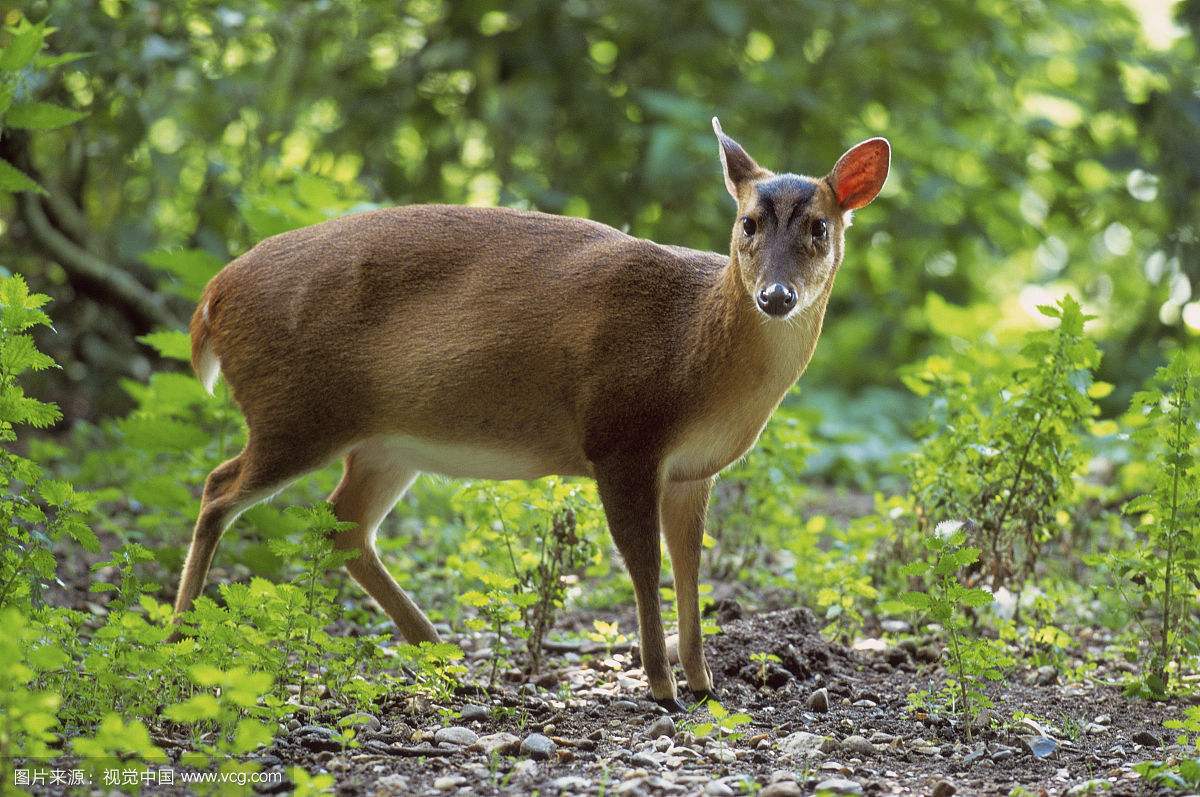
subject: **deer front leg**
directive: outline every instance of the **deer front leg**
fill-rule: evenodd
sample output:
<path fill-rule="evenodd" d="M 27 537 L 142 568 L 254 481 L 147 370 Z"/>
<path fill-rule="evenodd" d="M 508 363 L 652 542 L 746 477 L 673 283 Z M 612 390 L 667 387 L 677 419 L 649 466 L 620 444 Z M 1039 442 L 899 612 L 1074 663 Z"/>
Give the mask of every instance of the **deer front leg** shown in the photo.
<path fill-rule="evenodd" d="M 660 486 L 656 468 L 622 465 L 597 468 L 597 483 L 611 533 L 632 580 L 638 609 L 639 641 L 643 666 L 654 701 L 671 711 L 682 711 L 686 708 L 677 698 L 675 681 L 668 661 L 659 602 L 659 578 L 661 559 L 659 509 Z"/>
<path fill-rule="evenodd" d="M 673 570 L 678 619 L 678 645 L 679 657 L 687 679 L 688 688 L 702 698 L 711 697 L 713 688 L 712 672 L 706 662 L 701 634 L 698 588 L 698 573 L 707 509 L 713 479 L 668 483 L 664 486 L 662 501 L 662 524 Z"/>

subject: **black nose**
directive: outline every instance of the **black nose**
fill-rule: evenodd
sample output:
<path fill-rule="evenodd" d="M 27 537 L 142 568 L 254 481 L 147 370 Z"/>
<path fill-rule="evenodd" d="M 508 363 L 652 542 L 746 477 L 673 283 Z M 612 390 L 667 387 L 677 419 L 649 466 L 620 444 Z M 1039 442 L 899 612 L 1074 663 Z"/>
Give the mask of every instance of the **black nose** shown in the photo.
<path fill-rule="evenodd" d="M 760 291 L 757 297 L 757 303 L 761 310 L 772 316 L 781 316 L 786 314 L 794 308 L 797 298 L 795 291 L 786 285 L 775 283 Z"/>

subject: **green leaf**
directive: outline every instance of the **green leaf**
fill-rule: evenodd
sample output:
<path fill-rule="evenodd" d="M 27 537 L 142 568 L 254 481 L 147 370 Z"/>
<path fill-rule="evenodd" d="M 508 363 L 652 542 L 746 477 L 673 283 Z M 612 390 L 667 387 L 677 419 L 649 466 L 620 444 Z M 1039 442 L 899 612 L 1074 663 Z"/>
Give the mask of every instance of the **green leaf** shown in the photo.
<path fill-rule="evenodd" d="M 48 130 L 60 128 L 72 124 L 87 115 L 82 112 L 76 111 L 46 102 L 26 102 L 13 105 L 9 110 L 4 120 L 5 125 L 13 128 L 33 130 Z"/>
<path fill-rule="evenodd" d="M 179 281 L 172 287 L 175 292 L 187 298 L 198 299 L 205 285 L 225 265 L 222 259 L 203 249 L 163 249 L 145 253 L 141 259 L 153 268 L 171 274 Z"/>
<path fill-rule="evenodd" d="M 971 607 L 981 607 L 990 605 L 994 599 L 993 594 L 983 589 L 973 588 L 965 591 L 960 598 L 963 605 Z"/>
<path fill-rule="evenodd" d="M 14 34 L 10 42 L 0 53 L 0 70 L 7 71 L 17 71 L 27 66 L 42 47 L 44 39 L 44 24 L 40 23 L 35 25 L 27 23 L 20 31 Z"/>
<path fill-rule="evenodd" d="M 138 341 L 155 349 L 159 354 L 165 358 L 181 360 L 186 362 L 191 360 L 191 344 L 189 335 L 183 331 L 175 330 L 161 330 L 137 337 Z"/>
<path fill-rule="evenodd" d="M 43 194 L 47 193 L 37 182 L 5 160 L 0 157 L 0 191 L 9 192 L 32 191 Z"/>
<path fill-rule="evenodd" d="M 183 723 L 193 723 L 204 720 L 215 719 L 219 714 L 219 705 L 217 700 L 213 695 L 205 693 L 193 696 L 185 702 L 168 706 L 163 713 L 170 720 Z"/>
<path fill-rule="evenodd" d="M 237 723 L 233 741 L 233 753 L 244 755 L 271 743 L 273 739 L 272 733 L 264 723 L 250 719 L 243 719 Z"/>

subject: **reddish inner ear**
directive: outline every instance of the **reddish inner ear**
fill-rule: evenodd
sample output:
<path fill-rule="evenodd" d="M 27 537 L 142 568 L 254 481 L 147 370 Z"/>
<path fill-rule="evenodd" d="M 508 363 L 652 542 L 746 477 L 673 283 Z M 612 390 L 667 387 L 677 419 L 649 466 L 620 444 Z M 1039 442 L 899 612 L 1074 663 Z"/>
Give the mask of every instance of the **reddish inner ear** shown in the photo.
<path fill-rule="evenodd" d="M 871 139 L 855 147 L 842 156 L 835 167 L 832 180 L 838 201 L 845 210 L 854 210 L 869 204 L 881 190 L 888 174 L 890 158 L 890 145 L 883 139 Z"/>

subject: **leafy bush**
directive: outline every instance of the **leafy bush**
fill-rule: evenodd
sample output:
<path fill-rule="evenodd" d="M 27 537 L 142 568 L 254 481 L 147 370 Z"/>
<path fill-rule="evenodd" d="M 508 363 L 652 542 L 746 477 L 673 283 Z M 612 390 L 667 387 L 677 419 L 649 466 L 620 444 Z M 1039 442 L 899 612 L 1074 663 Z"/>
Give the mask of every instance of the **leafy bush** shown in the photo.
<path fill-rule="evenodd" d="M 1155 465 L 1147 470 L 1151 488 L 1125 504 L 1124 512 L 1138 519 L 1135 545 L 1108 553 L 1107 562 L 1118 581 L 1116 586 L 1132 603 L 1133 616 L 1145 640 L 1150 643 L 1150 654 L 1142 681 L 1148 693 L 1162 697 L 1169 690 L 1171 673 L 1200 653 L 1200 626 L 1197 622 L 1200 590 L 1200 467 L 1197 463 L 1200 439 L 1200 357 L 1182 348 L 1157 372 L 1149 386 L 1135 396 L 1131 412 L 1135 429 L 1133 435 L 1147 461 Z"/>
<path fill-rule="evenodd" d="M 535 673 L 540 665 L 542 642 L 552 626 L 556 610 L 564 604 L 570 587 L 584 571 L 594 576 L 609 571 L 605 548 L 597 544 L 603 531 L 594 484 L 551 477 L 528 486 L 512 483 L 471 486 L 457 496 L 468 527 L 456 553 L 449 557 L 446 565 L 468 579 L 470 588 L 458 595 L 458 603 L 478 612 L 465 623 L 474 630 L 490 629 L 493 637 L 490 681 L 494 684 L 500 664 L 513 653 L 506 639 L 511 635 L 525 640 L 526 670 Z"/>
<path fill-rule="evenodd" d="M 26 371 L 47 369 L 55 363 L 36 349 L 30 330 L 36 326 L 49 326 L 49 319 L 40 308 L 49 300 L 44 294 L 30 294 L 23 277 L 16 275 L 0 279 L 0 442 L 6 444 L 0 451 L 0 538 L 0 608 L 40 603 L 43 589 L 54 576 L 56 562 L 51 546 L 61 540 L 69 540 L 93 552 L 98 551 L 98 540 L 86 522 L 92 499 L 75 491 L 68 482 L 50 478 L 39 464 L 12 451 L 8 445 L 17 441 L 16 428 L 25 425 L 43 429 L 61 418 L 57 407 L 26 395 L 17 380 Z"/>
<path fill-rule="evenodd" d="M 905 381 L 914 392 L 932 397 L 934 410 L 918 451 L 907 462 L 921 526 L 927 529 L 946 519 L 969 518 L 982 550 L 980 562 L 995 587 L 1022 583 L 1033 571 L 1042 545 L 1060 533 L 1069 516 L 1066 511 L 1076 491 L 1075 479 L 1085 461 L 1081 438 L 1085 423 L 1099 412 L 1094 402 L 1112 387 L 1092 380 L 1100 357 L 1097 347 L 1083 332 L 1088 317 L 1069 295 L 1053 307 L 1039 307 L 1040 313 L 1059 322 L 1056 329 L 1029 333 L 1011 367 L 994 347 L 963 343 L 962 351 L 950 357 L 937 355 L 904 372 Z"/>

